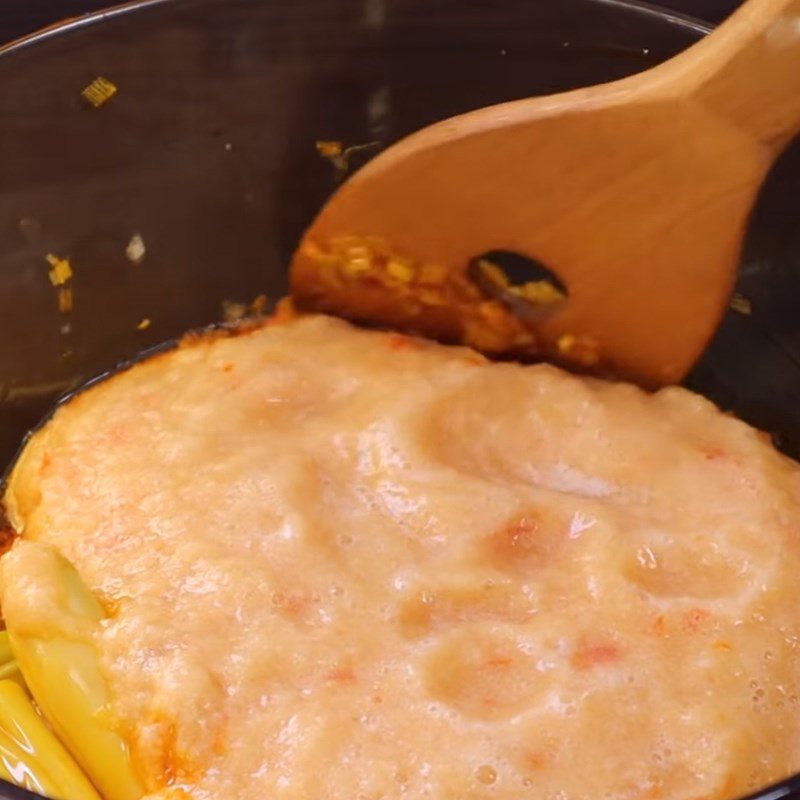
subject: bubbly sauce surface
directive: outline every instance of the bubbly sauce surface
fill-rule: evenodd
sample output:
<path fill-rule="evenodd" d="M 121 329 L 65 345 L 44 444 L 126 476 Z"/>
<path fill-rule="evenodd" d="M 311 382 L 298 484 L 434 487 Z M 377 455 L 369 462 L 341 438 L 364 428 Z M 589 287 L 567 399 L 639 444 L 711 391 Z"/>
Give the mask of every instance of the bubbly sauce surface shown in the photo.
<path fill-rule="evenodd" d="M 189 797 L 195 800 L 511 800 L 710 800 L 733 798 L 800 770 L 800 472 L 755 431 L 682 388 L 650 395 L 630 386 L 577 378 L 551 367 L 490 364 L 469 350 L 442 347 L 395 335 L 363 332 L 325 317 L 313 317 L 231 338 L 202 338 L 117 376 L 74 399 L 32 440 L 13 476 L 7 499 L 13 522 L 26 536 L 58 547 L 112 612 L 97 642 L 119 720 L 154 799 Z"/>

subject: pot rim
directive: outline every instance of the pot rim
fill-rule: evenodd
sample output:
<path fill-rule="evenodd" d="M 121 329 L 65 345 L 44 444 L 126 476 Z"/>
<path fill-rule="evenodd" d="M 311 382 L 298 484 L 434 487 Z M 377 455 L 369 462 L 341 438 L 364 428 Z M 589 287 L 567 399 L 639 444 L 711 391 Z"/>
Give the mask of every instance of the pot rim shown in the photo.
<path fill-rule="evenodd" d="M 25 35 L 8 43 L 0 45 L 0 57 L 13 53 L 44 40 L 140 10 L 182 0 L 130 0 L 105 9 L 66 19 Z M 684 28 L 705 36 L 715 28 L 713 24 L 696 17 L 671 10 L 662 6 L 641 0 L 588 0 L 596 4 L 628 10 L 646 16 L 657 18 L 670 24 Z"/>

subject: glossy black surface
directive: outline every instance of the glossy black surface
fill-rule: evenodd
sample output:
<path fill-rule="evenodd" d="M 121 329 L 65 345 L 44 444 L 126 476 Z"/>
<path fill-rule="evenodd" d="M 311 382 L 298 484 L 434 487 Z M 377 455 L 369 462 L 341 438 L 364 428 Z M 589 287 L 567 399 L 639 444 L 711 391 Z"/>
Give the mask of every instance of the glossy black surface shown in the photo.
<path fill-rule="evenodd" d="M 729 313 L 710 348 L 688 381 L 689 385 L 761 428 L 770 431 L 781 448 L 795 458 L 800 458 L 800 227 L 798 223 L 798 192 L 800 188 L 800 140 L 796 140 L 769 176 L 753 216 L 740 272 L 739 290 L 752 304 L 752 316 Z"/>
<path fill-rule="evenodd" d="M 102 22 L 76 25 L 0 52 L 0 435 L 0 464 L 10 461 L 24 433 L 44 415 L 57 397 L 149 346 L 220 319 L 224 300 L 247 301 L 264 292 L 276 299 L 286 290 L 285 265 L 299 234 L 341 177 L 315 150 L 316 140 L 342 140 L 346 145 L 379 143 L 352 160 L 354 168 L 375 150 L 436 119 L 495 102 L 565 89 L 627 75 L 660 61 L 704 35 L 704 25 L 615 0 L 263 0 L 157 0 L 137 10 L 109 15 Z M 800 155 L 795 147 L 776 170 L 756 213 L 740 285 L 753 303 L 750 317 L 732 313 L 690 383 L 755 423 L 775 432 L 788 452 L 800 453 L 800 272 L 796 198 L 800 180 Z M 48 253 L 72 259 L 74 312 L 60 314 L 45 258 Z M 120 92 L 100 109 L 87 108 L 80 91 L 100 74 L 116 83 Z M 140 264 L 131 263 L 124 250 L 134 233 L 142 236 L 148 252 Z M 794 783 L 763 798 L 793 797 Z M 145 317 L 153 322 L 146 331 L 136 327 Z M 0 798 L 20 797 L 8 789 Z"/>
<path fill-rule="evenodd" d="M 0 16 L 0 42 L 6 42 L 69 17 L 74 17 L 102 9 L 114 4 L 111 0 L 3 0 L 2 9 Z M 729 14 L 740 4 L 740 0 L 669 0 L 661 5 L 676 11 L 712 22 L 719 22 Z"/>
<path fill-rule="evenodd" d="M 114 3 L 107 0 L 4 0 L 0 17 L 0 42 L 4 43 L 66 19 L 100 10 Z"/>

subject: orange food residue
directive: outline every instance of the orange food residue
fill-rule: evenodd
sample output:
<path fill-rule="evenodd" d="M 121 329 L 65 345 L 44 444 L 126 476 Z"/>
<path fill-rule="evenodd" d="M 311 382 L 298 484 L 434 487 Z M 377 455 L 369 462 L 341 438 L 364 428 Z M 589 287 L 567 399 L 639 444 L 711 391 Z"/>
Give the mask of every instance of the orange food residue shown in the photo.
<path fill-rule="evenodd" d="M 651 624 L 649 629 L 651 633 L 660 638 L 667 638 L 669 635 L 667 631 L 666 622 L 663 615 L 657 615 Z"/>
<path fill-rule="evenodd" d="M 357 681 L 356 675 L 354 669 L 351 667 L 341 666 L 335 668 L 328 673 L 327 677 L 329 681 L 336 683 L 344 683 L 351 684 Z"/>
<path fill-rule="evenodd" d="M 71 288 L 60 287 L 58 293 L 58 308 L 61 313 L 70 313 L 73 309 L 73 293 Z"/>
<path fill-rule="evenodd" d="M 711 616 L 710 612 L 703 609 L 694 608 L 684 613 L 682 620 L 682 629 L 689 632 L 696 632 L 702 627 L 704 623 L 708 621 Z"/>
<path fill-rule="evenodd" d="M 322 140 L 315 143 L 316 151 L 322 156 L 328 158 L 339 156 L 344 152 L 343 143 L 340 141 L 334 141 Z"/>
<path fill-rule="evenodd" d="M 420 341 L 411 337 L 400 334 L 392 334 L 388 336 L 387 343 L 390 348 L 395 350 L 416 349 L 421 349 L 424 344 Z"/>
<path fill-rule="evenodd" d="M 575 651 L 572 657 L 572 664 L 577 669 L 588 669 L 599 665 L 613 663 L 620 659 L 622 654 L 620 648 L 615 644 L 609 642 L 583 647 Z"/>

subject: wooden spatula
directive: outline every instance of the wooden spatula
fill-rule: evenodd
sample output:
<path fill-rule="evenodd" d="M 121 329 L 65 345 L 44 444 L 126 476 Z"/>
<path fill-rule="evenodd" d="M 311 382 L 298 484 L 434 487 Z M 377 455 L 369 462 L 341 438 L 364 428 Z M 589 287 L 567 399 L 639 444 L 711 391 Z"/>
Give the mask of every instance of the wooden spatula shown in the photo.
<path fill-rule="evenodd" d="M 800 0 L 751 0 L 710 36 L 668 62 L 624 80 L 562 94 L 496 105 L 433 125 L 392 146 L 353 176 L 330 200 L 305 235 L 292 264 L 292 290 L 299 307 L 337 313 L 362 322 L 389 325 L 447 340 L 461 340 L 495 354 L 554 357 L 657 385 L 679 381 L 703 351 L 729 302 L 748 216 L 766 172 L 800 126 Z M 561 298 L 556 281 L 509 279 L 492 259 L 475 259 L 493 251 L 507 251 L 535 259 L 556 274 L 568 295 Z"/>

